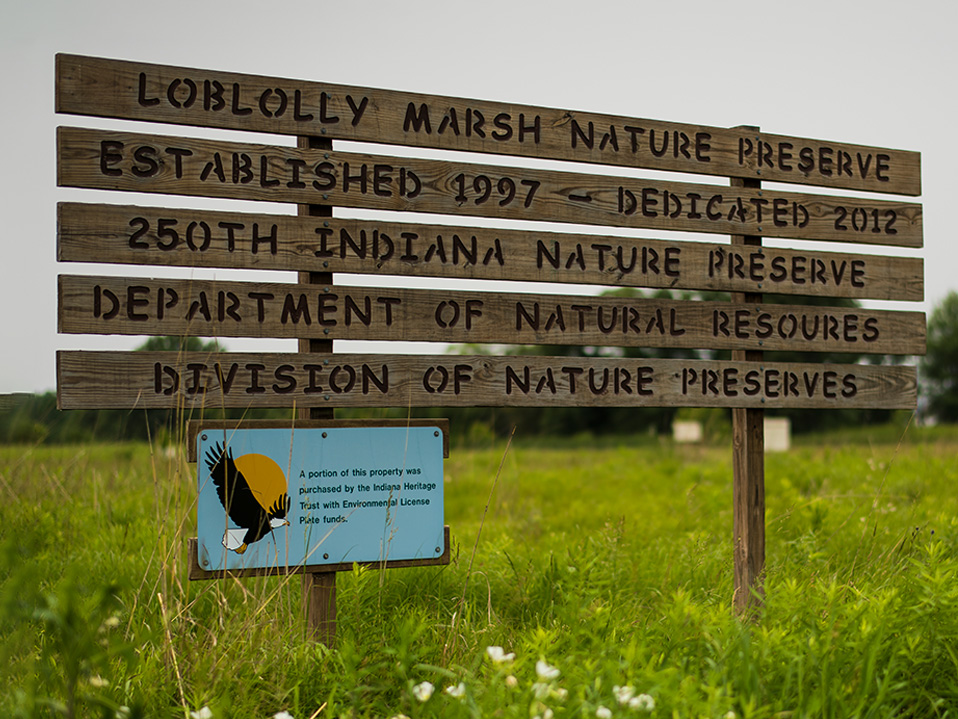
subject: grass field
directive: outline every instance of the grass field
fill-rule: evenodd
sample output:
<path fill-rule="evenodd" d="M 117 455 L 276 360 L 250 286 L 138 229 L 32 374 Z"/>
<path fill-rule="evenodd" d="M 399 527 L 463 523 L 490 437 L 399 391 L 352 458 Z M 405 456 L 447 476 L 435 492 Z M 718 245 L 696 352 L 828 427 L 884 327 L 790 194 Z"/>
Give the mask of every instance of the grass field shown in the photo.
<path fill-rule="evenodd" d="M 500 442 L 483 449 L 455 449 L 446 464 L 446 520 L 453 532 L 453 562 L 449 567 L 355 572 L 338 575 L 339 637 L 334 650 L 305 641 L 300 578 L 187 582 L 185 539 L 195 535 L 195 468 L 157 448 L 141 445 L 0 448 L 0 688 L 2 716 L 272 717 L 283 711 L 294 717 L 634 717 L 958 717 L 958 431 L 946 428 L 908 430 L 880 429 L 805 439 L 793 452 L 767 456 L 767 607 L 752 621 L 742 621 L 732 612 L 731 459 L 728 446 L 685 447 L 646 437 L 569 441 L 550 447 Z"/>

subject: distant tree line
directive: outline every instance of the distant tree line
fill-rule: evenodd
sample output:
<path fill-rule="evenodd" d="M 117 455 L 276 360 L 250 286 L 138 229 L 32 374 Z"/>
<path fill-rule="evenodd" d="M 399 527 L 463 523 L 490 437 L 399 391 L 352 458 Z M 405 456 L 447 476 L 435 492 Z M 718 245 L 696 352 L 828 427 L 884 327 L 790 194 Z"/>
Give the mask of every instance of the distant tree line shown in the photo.
<path fill-rule="evenodd" d="M 587 432 L 594 434 L 668 433 L 677 414 L 698 417 L 717 427 L 729 426 L 730 410 L 680 410 L 676 408 L 627 408 L 588 407 L 582 408 L 478 407 L 413 409 L 339 410 L 336 417 L 398 418 L 403 417 L 449 417 L 457 436 L 481 438 L 507 435 L 517 426 L 523 436 L 569 436 Z M 174 410 L 57 410 L 54 392 L 36 395 L 15 395 L 0 405 L 0 443 L 71 443 L 75 442 L 161 439 L 176 437 L 185 417 Z M 921 366 L 927 393 L 924 403 L 943 421 L 958 421 L 958 295 L 952 294 L 936 309 L 929 323 L 928 354 Z M 617 347 L 535 346 L 499 346 L 463 345 L 454 350 L 461 354 L 494 354 L 589 357 L 704 359 L 729 359 L 728 351 Z M 794 432 L 820 431 L 839 426 L 888 422 L 893 412 L 886 410 L 780 410 L 773 414 L 790 418 Z M 896 363 L 903 358 L 842 353 L 765 352 L 766 362 L 850 363 Z M 196 338 L 154 337 L 137 349 L 155 351 L 219 351 L 219 345 Z M 631 288 L 607 291 L 604 296 L 716 301 L 729 299 L 725 293 L 642 292 Z M 762 302 L 850 308 L 860 306 L 855 300 L 765 295 Z M 268 410 L 205 410 L 203 418 L 284 418 L 290 416 L 290 409 Z"/>

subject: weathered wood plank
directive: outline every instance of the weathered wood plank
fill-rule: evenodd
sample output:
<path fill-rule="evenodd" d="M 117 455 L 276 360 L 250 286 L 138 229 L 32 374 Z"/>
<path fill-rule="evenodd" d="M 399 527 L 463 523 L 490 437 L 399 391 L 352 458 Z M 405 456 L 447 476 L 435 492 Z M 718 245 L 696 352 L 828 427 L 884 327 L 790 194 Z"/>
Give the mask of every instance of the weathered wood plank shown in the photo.
<path fill-rule="evenodd" d="M 66 333 L 224 337 L 250 337 L 420 341 L 424 342 L 778 350 L 916 355 L 925 353 L 925 313 L 842 308 L 608 297 L 379 288 L 183 279 L 158 279 L 66 275 L 59 278 L 59 331 Z"/>
<path fill-rule="evenodd" d="M 717 291 L 764 291 L 798 295 L 922 301 L 924 293 L 922 258 L 775 249 L 731 248 L 726 245 L 609 236 L 328 218 L 75 203 L 58 204 L 58 257 L 60 261 L 375 274 L 569 283 Z"/>
<path fill-rule="evenodd" d="M 654 229 L 729 234 L 759 234 L 772 237 L 920 247 L 922 243 L 922 209 L 920 204 L 617 177 L 338 152 L 177 137 L 112 132 L 74 128 L 58 128 L 58 183 L 63 186 L 296 203 L 328 203 L 337 206 Z"/>
<path fill-rule="evenodd" d="M 913 409 L 917 403 L 915 367 L 891 366 L 552 357 L 351 355 L 338 353 L 321 360 L 309 354 L 100 352 L 62 351 L 57 353 L 58 403 L 62 409 L 97 408 L 178 408 L 195 412 L 205 407 L 297 407 L 626 406 Z"/>
<path fill-rule="evenodd" d="M 229 432 L 236 430 L 259 429 L 287 429 L 291 430 L 317 428 L 356 428 L 437 426 L 443 432 L 443 458 L 449 458 L 449 442 L 450 422 L 447 418 L 427 419 L 415 418 L 391 419 L 300 419 L 292 416 L 288 419 L 226 419 L 216 420 L 190 419 L 187 423 L 187 461 L 193 463 L 197 461 L 197 448 L 196 439 L 200 430 L 224 431 Z"/>
<path fill-rule="evenodd" d="M 198 553 L 198 543 L 196 538 L 188 538 L 189 566 L 188 577 L 191 581 L 200 580 L 270 576 L 283 576 L 305 574 L 348 572 L 353 570 L 353 563 L 321 564 L 299 565 L 212 571 L 203 569 L 199 562 Z M 445 525 L 445 547 L 442 556 L 431 558 L 400 560 L 387 560 L 383 562 L 356 563 L 374 569 L 393 569 L 426 566 L 440 566 L 450 564 L 451 550 L 449 526 Z"/>
<path fill-rule="evenodd" d="M 331 138 L 667 170 L 912 195 L 920 195 L 920 153 L 729 129 L 515 104 L 438 96 L 61 54 L 57 56 L 57 112 L 294 135 L 321 135 Z"/>

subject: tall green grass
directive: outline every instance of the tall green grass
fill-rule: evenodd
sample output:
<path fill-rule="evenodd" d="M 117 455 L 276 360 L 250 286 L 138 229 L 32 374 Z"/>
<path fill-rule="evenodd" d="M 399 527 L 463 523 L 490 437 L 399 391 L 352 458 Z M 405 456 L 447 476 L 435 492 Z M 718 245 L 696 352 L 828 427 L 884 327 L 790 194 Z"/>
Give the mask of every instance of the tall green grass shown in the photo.
<path fill-rule="evenodd" d="M 185 538 L 195 535 L 195 470 L 178 454 L 143 445 L 0 448 L 0 713 L 13 717 L 186 717 L 206 706 L 214 717 L 271 717 L 283 710 L 295 717 L 602 717 L 958 717 L 958 434 L 911 429 L 905 442 L 821 437 L 787 454 L 767 456 L 767 570 L 765 610 L 751 620 L 740 620 L 732 611 L 731 458 L 727 447 L 681 447 L 645 437 L 561 448 L 523 444 L 456 450 L 446 464 L 446 519 L 453 532 L 453 563 L 444 567 L 339 574 L 338 640 L 332 649 L 306 641 L 300 578 L 188 582 Z M 496 664 L 486 650 L 494 645 L 515 657 Z M 444 691 L 462 684 L 462 697 Z"/>

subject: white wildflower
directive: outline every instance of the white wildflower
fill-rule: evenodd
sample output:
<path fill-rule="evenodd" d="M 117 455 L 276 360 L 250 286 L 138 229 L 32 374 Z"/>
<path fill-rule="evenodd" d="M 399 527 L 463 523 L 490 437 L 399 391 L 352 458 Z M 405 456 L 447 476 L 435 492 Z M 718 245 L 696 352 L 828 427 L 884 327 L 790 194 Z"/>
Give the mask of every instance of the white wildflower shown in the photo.
<path fill-rule="evenodd" d="M 115 719 L 127 719 L 130 715 L 130 708 L 125 705 L 120 705 L 115 713 Z"/>
<path fill-rule="evenodd" d="M 510 688 L 514 688 L 518 687 L 518 682 L 517 678 L 513 675 L 508 675 L 505 679 L 506 686 Z"/>
<path fill-rule="evenodd" d="M 190 712 L 191 719 L 212 719 L 213 714 L 212 710 L 207 706 L 205 706 L 199 710 Z"/>
<path fill-rule="evenodd" d="M 273 715 L 273 719 L 294 719 L 292 715 L 288 711 L 283 710 L 278 712 Z"/>
<path fill-rule="evenodd" d="M 409 719 L 411 718 L 406 715 L 401 713 L 400 714 L 390 717 L 390 719 Z"/>
<path fill-rule="evenodd" d="M 550 665 L 542 660 L 536 662 L 536 673 L 539 678 L 544 681 L 551 681 L 559 677 L 560 673 L 559 669 Z"/>
<path fill-rule="evenodd" d="M 562 687 L 557 687 L 559 688 L 554 689 L 553 693 L 559 700 L 564 701 L 568 696 L 568 690 Z"/>
<path fill-rule="evenodd" d="M 119 626 L 120 622 L 119 616 L 112 615 L 104 620 L 99 628 L 99 632 L 104 632 L 108 630 L 113 629 Z"/>
<path fill-rule="evenodd" d="M 634 695 L 634 688 L 631 686 L 613 686 L 613 692 L 619 704 L 622 705 L 628 704 Z"/>
<path fill-rule="evenodd" d="M 88 681 L 90 685 L 95 688 L 104 688 L 109 686 L 109 681 L 98 675 L 91 675 Z"/>
<path fill-rule="evenodd" d="M 635 710 L 641 710 L 650 712 L 654 710 L 655 704 L 654 698 L 647 694 L 640 694 L 629 700 L 629 708 Z"/>
<path fill-rule="evenodd" d="M 446 693 L 455 698 L 460 699 L 465 696 L 466 692 L 465 684 L 461 682 L 457 685 L 451 685 L 446 687 L 445 690 Z"/>
<path fill-rule="evenodd" d="M 554 716 L 553 709 L 546 707 L 542 715 L 542 719 L 553 719 Z"/>
<path fill-rule="evenodd" d="M 434 691 L 434 685 L 428 681 L 424 681 L 413 687 L 412 692 L 416 699 L 421 702 L 425 702 L 429 700 Z"/>
<path fill-rule="evenodd" d="M 532 689 L 533 693 L 537 699 L 545 699 L 549 695 L 550 691 L 550 687 L 547 683 L 537 682 L 532 685 Z"/>
<path fill-rule="evenodd" d="M 737 719 L 737 715 L 733 710 L 729 710 L 724 716 L 724 719 Z"/>
<path fill-rule="evenodd" d="M 611 719 L 612 715 L 612 711 L 608 708 L 600 705 L 596 710 L 596 717 L 599 719 Z"/>
<path fill-rule="evenodd" d="M 500 646 L 487 646 L 486 651 L 491 660 L 496 664 L 499 664 L 511 662 L 515 659 L 515 653 L 505 653 L 504 649 Z"/>

